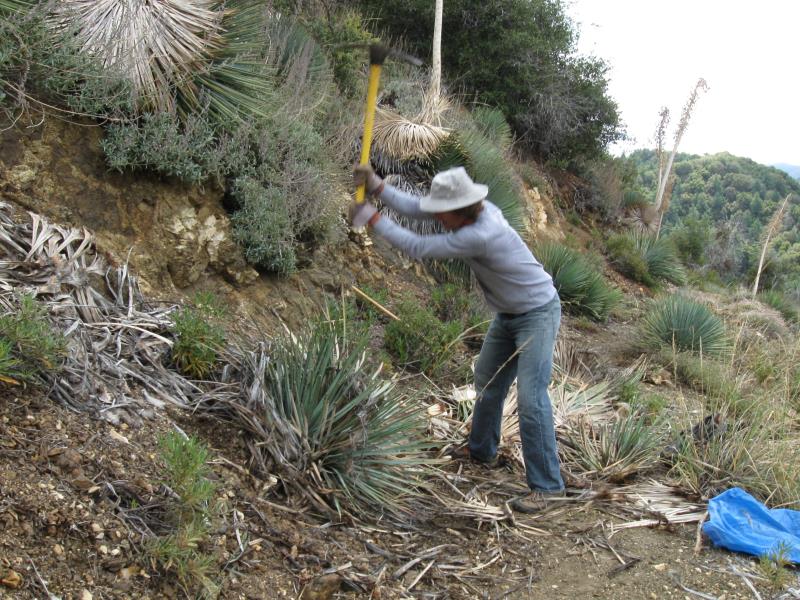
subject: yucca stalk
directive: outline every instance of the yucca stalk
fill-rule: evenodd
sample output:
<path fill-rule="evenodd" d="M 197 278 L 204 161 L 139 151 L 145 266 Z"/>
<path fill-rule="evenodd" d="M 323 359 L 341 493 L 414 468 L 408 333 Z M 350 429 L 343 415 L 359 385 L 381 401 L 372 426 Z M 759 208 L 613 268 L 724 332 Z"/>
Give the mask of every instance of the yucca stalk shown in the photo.
<path fill-rule="evenodd" d="M 789 193 L 775 212 L 769 222 L 764 231 L 762 248 L 757 269 L 752 293 L 753 297 L 756 297 L 765 260 L 773 235 L 778 231 L 782 223 L 786 208 L 791 195 Z"/>
<path fill-rule="evenodd" d="M 681 118 L 674 136 L 674 143 L 673 148 L 665 164 L 663 163 L 660 144 L 658 153 L 659 161 L 658 186 L 654 203 L 655 209 L 659 215 L 656 236 L 659 235 L 664 212 L 666 211 L 665 200 L 668 206 L 668 196 L 667 189 L 674 160 L 680 143 L 689 123 L 692 112 L 701 91 L 708 91 L 708 83 L 701 77 L 696 83 L 694 88 L 682 110 Z M 663 136 L 664 130 L 668 121 L 668 111 L 663 109 L 661 115 L 661 123 L 658 130 L 659 134 Z"/>

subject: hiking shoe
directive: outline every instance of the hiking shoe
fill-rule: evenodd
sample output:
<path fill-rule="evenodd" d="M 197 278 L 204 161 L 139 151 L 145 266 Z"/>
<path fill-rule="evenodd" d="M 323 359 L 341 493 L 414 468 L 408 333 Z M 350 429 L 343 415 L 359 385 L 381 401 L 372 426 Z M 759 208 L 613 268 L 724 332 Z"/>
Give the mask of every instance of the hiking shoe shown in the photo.
<path fill-rule="evenodd" d="M 483 465 L 489 468 L 494 468 L 502 466 L 501 460 L 496 456 L 489 460 L 488 461 L 479 459 L 473 456 L 470 451 L 468 444 L 463 444 L 449 452 L 449 455 L 452 459 L 472 462 Z"/>
<path fill-rule="evenodd" d="M 562 502 L 566 499 L 565 492 L 563 490 L 555 492 L 550 492 L 532 491 L 526 495 L 515 499 L 510 502 L 511 508 L 518 512 L 530 514 L 535 513 L 542 512 Z"/>

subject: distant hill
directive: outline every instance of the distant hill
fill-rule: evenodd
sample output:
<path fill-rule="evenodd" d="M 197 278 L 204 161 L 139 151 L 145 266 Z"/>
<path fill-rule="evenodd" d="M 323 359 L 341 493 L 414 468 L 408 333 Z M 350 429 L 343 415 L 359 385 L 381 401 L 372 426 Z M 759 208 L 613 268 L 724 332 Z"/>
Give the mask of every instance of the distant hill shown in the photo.
<path fill-rule="evenodd" d="M 800 182 L 784 170 L 726 153 L 700 156 L 678 153 L 672 170 L 675 178 L 669 207 L 665 215 L 664 226 L 667 231 L 695 226 L 692 235 L 696 235 L 699 230 L 708 232 L 710 240 L 706 248 L 707 254 L 719 253 L 724 245 L 729 245 L 726 270 L 731 277 L 747 276 L 759 251 L 762 231 L 786 196 L 793 193 L 800 200 Z M 800 286 L 800 201 L 794 200 L 788 209 L 779 234 L 775 236 L 770 264 L 776 279 L 788 286 Z M 647 198 L 655 198 L 658 164 L 654 150 L 638 150 L 629 155 L 637 168 L 641 190 Z"/>
<path fill-rule="evenodd" d="M 793 165 L 782 163 L 772 164 L 772 166 L 783 171 L 787 173 L 792 177 L 796 179 L 800 179 L 800 165 Z"/>

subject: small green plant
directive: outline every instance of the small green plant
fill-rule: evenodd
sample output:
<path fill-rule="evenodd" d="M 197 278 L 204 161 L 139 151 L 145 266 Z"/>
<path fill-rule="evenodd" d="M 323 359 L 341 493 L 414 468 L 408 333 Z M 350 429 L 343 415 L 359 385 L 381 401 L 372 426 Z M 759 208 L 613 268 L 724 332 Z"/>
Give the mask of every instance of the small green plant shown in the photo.
<path fill-rule="evenodd" d="M 621 293 L 606 282 L 602 274 L 579 252 L 561 244 L 553 243 L 545 243 L 537 246 L 533 253 L 552 277 L 562 303 L 566 310 L 581 315 L 585 315 L 597 321 L 605 321 L 613 308 L 621 298 Z"/>
<path fill-rule="evenodd" d="M 217 323 L 224 314 L 224 310 L 212 294 L 200 294 L 195 297 L 194 306 L 185 307 L 174 313 L 172 330 L 176 337 L 172 350 L 172 359 L 177 368 L 184 374 L 197 379 L 206 378 L 214 369 L 217 363 L 219 352 L 223 349 L 225 341 L 225 330 Z"/>
<path fill-rule="evenodd" d="M 768 584 L 772 590 L 777 592 L 782 590 L 794 581 L 795 577 L 789 568 L 793 564 L 789 558 L 790 549 L 785 542 L 780 542 L 776 548 L 771 552 L 759 557 L 758 568 L 761 575 L 767 580 Z"/>
<path fill-rule="evenodd" d="M 464 341 L 471 347 L 479 347 L 488 328 L 491 318 L 475 295 L 466 290 L 460 285 L 452 283 L 446 283 L 434 289 L 431 295 L 431 304 L 436 315 L 442 322 L 458 322 L 463 330 Z"/>
<path fill-rule="evenodd" d="M 19 305 L 16 312 L 0 316 L 0 375 L 15 382 L 24 381 L 34 383 L 42 383 L 45 372 L 54 372 L 59 370 L 66 353 L 66 341 L 63 335 L 55 330 L 48 319 L 46 307 L 38 302 L 30 295 L 21 295 L 19 299 Z"/>
<path fill-rule="evenodd" d="M 459 322 L 443 322 L 431 310 L 412 299 L 406 298 L 396 307 L 399 320 L 390 322 L 385 329 L 384 346 L 401 363 L 412 367 L 429 375 L 435 374 L 453 357 L 462 329 Z"/>
<path fill-rule="evenodd" d="M 662 395 L 653 393 L 647 394 L 638 394 L 631 404 L 632 410 L 641 412 L 648 420 L 649 423 L 659 419 L 669 404 L 668 399 Z"/>
<path fill-rule="evenodd" d="M 18 384 L 21 377 L 19 370 L 22 362 L 13 355 L 13 346 L 10 340 L 4 338 L 0 338 L 0 382 L 11 384 Z"/>
<path fill-rule="evenodd" d="M 214 580 L 215 562 L 212 556 L 202 551 L 202 545 L 208 541 L 212 513 L 211 504 L 217 487 L 209 480 L 208 449 L 194 437 L 187 438 L 173 431 L 160 439 L 161 456 L 165 466 L 166 484 L 177 496 L 170 506 L 169 515 L 173 529 L 172 533 L 152 539 L 147 547 L 149 555 L 162 570 L 174 576 L 187 597 L 216 598 L 220 587 Z"/>
<path fill-rule="evenodd" d="M 730 346 L 723 321 L 705 305 L 680 295 L 673 294 L 653 302 L 643 319 L 642 336 L 644 343 L 651 348 L 673 348 L 678 351 L 687 351 L 711 355 L 721 355 L 728 351 Z"/>
<path fill-rule="evenodd" d="M 623 382 L 620 387 L 618 394 L 618 401 L 632 406 L 637 402 L 641 393 L 639 379 L 631 379 Z"/>

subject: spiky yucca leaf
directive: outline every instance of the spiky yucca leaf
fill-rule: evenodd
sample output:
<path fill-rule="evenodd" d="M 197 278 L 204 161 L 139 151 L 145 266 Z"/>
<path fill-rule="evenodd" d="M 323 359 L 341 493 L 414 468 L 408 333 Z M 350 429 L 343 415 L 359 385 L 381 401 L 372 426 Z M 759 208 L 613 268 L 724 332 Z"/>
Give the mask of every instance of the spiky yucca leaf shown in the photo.
<path fill-rule="evenodd" d="M 565 430 L 562 435 L 565 442 L 562 447 L 565 462 L 578 468 L 583 474 L 616 482 L 623 481 L 635 473 L 643 471 L 656 465 L 664 445 L 663 436 L 659 428 L 649 425 L 644 415 L 634 415 L 628 418 L 620 419 L 613 422 L 599 425 L 587 424 Z"/>
<path fill-rule="evenodd" d="M 674 294 L 654 301 L 644 318 L 642 328 L 642 337 L 646 344 L 655 348 L 664 346 L 694 352 L 712 355 L 721 355 L 729 349 L 729 342 L 722 319 L 711 311 L 707 306 L 678 294 Z"/>
<path fill-rule="evenodd" d="M 425 451 L 431 444 L 424 436 L 427 425 L 424 413 L 414 402 L 397 394 L 390 383 L 366 372 L 364 349 L 367 340 L 360 340 L 353 346 L 346 346 L 340 329 L 322 324 L 298 337 L 287 337 L 277 342 L 268 358 L 262 351 L 250 353 L 245 365 L 246 406 L 234 405 L 240 423 L 252 436 L 250 449 L 258 466 L 278 476 L 288 491 L 305 498 L 320 510 L 358 516 L 387 514 L 397 518 L 408 518 L 425 485 L 420 467 L 430 462 Z"/>

